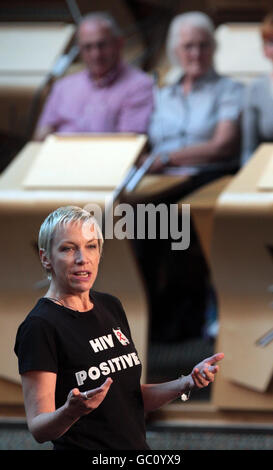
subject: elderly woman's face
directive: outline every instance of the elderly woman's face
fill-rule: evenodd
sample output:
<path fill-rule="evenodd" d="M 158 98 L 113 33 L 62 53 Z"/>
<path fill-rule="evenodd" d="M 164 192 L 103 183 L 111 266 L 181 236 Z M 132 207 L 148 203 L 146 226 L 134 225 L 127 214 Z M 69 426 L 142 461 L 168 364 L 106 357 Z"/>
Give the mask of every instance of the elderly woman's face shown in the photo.
<path fill-rule="evenodd" d="M 185 74 L 193 78 L 193 79 L 198 78 L 205 74 L 211 67 L 213 63 L 214 46 L 210 34 L 204 30 L 199 28 L 188 26 L 190 27 L 184 27 L 181 30 L 175 51 L 178 60 L 184 70 Z"/>
<path fill-rule="evenodd" d="M 80 293 L 90 290 L 94 283 L 97 275 L 100 257 L 99 246 L 96 231 L 93 224 L 78 222 L 72 222 L 58 227 L 57 228 L 53 237 L 50 259 L 52 278 L 59 288 L 64 292 L 73 294 Z"/>

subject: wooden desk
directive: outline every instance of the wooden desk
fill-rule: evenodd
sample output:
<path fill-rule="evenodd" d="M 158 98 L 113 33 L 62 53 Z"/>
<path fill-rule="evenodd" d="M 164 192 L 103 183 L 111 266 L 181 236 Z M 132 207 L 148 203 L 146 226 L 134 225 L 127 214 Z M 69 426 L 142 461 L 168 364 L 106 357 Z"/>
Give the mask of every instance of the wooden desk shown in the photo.
<path fill-rule="evenodd" d="M 37 118 L 45 97 L 46 86 L 49 76 L 58 57 L 62 54 L 72 38 L 75 31 L 75 26 L 58 23 L 1 23 L 0 28 L 0 104 L 1 108 L 0 121 L 0 133 L 19 136 L 25 138 L 32 119 Z M 32 105 L 37 98 L 37 108 L 33 110 Z"/>
<path fill-rule="evenodd" d="M 202 187 L 185 198 L 180 201 L 180 204 L 190 204 L 191 216 L 193 220 L 207 264 L 210 266 L 211 249 L 211 245 L 213 230 L 213 224 L 216 202 L 222 192 L 232 179 L 232 176 L 224 176 Z"/>
<path fill-rule="evenodd" d="M 215 212 L 211 253 L 211 270 L 219 301 L 219 316 L 220 328 L 217 349 L 225 352 L 225 358 L 218 378 L 213 389 L 213 402 L 221 409 L 273 410 L 273 389 L 272 385 L 273 363 L 273 340 L 262 346 L 258 341 L 273 329 L 272 289 L 273 259 L 272 255 L 273 235 L 273 174 L 271 175 L 272 189 L 263 190 L 259 187 L 262 178 L 268 167 L 269 159 L 273 159 L 273 144 L 265 144 L 260 146 L 246 166 L 233 178 L 217 200 Z"/>
<path fill-rule="evenodd" d="M 234 23 L 227 23 L 221 24 L 216 28 L 215 37 L 217 43 L 217 47 L 214 59 L 216 69 L 219 73 L 232 78 L 237 81 L 247 84 L 257 77 L 271 72 L 271 65 L 262 52 L 262 40 L 260 30 L 260 24 L 252 22 L 250 23 L 245 22 L 243 23 L 238 22 Z M 247 5 L 251 3 L 246 0 Z M 249 54 L 248 50 L 251 50 L 251 54 Z M 217 0 L 217 4 L 221 2 Z"/>
<path fill-rule="evenodd" d="M 219 305 L 219 321 L 220 327 L 216 350 L 225 352 L 225 357 L 219 374 L 213 388 L 213 405 L 220 409 L 262 411 L 273 409 L 273 343 L 271 339 L 263 348 L 257 341 L 273 329 L 272 295 L 273 249 L 273 221 L 272 217 L 273 199 L 273 148 L 273 144 L 265 144 L 260 146 L 247 165 L 233 177 L 224 177 L 203 187 L 180 202 L 191 204 L 191 213 L 211 274 L 217 293 Z"/>

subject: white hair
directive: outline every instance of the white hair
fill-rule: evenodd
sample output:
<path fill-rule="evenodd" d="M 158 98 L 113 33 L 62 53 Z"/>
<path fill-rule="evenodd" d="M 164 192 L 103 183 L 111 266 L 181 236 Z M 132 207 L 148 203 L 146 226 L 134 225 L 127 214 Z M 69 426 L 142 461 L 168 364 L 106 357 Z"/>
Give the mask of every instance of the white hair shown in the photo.
<path fill-rule="evenodd" d="M 215 41 L 214 34 L 215 28 L 213 23 L 211 19 L 205 14 L 201 12 L 195 11 L 197 12 L 190 12 L 181 14 L 176 16 L 172 21 L 169 27 L 167 36 L 166 45 L 167 55 L 171 64 L 174 65 L 179 65 L 176 57 L 175 50 L 182 29 L 184 28 L 193 27 L 204 30 L 210 35 L 212 43 L 215 47 Z"/>

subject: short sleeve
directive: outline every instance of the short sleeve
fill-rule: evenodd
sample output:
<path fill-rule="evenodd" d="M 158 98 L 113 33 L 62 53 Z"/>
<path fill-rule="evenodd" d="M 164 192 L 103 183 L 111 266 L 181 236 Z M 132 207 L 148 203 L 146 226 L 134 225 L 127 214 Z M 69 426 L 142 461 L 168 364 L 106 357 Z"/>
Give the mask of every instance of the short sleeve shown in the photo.
<path fill-rule="evenodd" d="M 130 334 L 132 340 L 130 328 L 126 313 L 120 300 L 115 296 L 111 294 L 101 293 L 96 292 L 92 294 L 96 296 L 96 303 L 98 299 L 101 303 L 101 308 L 103 308 L 107 307 L 111 313 L 111 314 L 115 316 L 115 317 L 118 322 L 123 322 L 121 323 L 123 324 L 118 326 L 123 326 L 127 329 Z"/>
<path fill-rule="evenodd" d="M 137 81 L 131 89 L 123 103 L 118 122 L 117 129 L 118 132 L 125 132 L 146 133 L 148 128 L 149 121 L 153 108 L 153 82 L 149 79 L 145 79 L 145 81 Z"/>
<path fill-rule="evenodd" d="M 121 302 L 118 298 L 114 297 L 115 301 L 116 301 L 117 307 L 119 314 L 121 317 L 129 332 L 131 337 L 131 332 L 129 323 L 123 306 Z"/>
<path fill-rule="evenodd" d="M 218 105 L 219 105 L 219 109 L 218 113 L 219 121 L 228 120 L 234 121 L 238 120 L 242 111 L 243 106 L 244 94 L 244 85 L 233 81 L 229 79 L 224 79 L 221 85 L 222 89 L 220 95 Z"/>
<path fill-rule="evenodd" d="M 56 344 L 54 330 L 50 324 L 41 318 L 33 317 L 25 320 L 20 326 L 17 332 L 16 340 L 14 350 L 18 358 L 19 373 L 22 374 L 31 370 L 41 370 L 58 373 L 58 361 Z"/>

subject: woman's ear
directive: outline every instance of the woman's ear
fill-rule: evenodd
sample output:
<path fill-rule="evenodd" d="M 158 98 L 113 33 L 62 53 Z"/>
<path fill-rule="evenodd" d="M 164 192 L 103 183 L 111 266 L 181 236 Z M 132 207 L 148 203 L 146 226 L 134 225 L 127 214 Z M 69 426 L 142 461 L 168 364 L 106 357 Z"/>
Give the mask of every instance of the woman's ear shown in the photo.
<path fill-rule="evenodd" d="M 43 267 L 46 271 L 50 271 L 52 266 L 51 267 L 51 263 L 44 249 L 40 249 L 39 252 L 40 259 Z"/>

